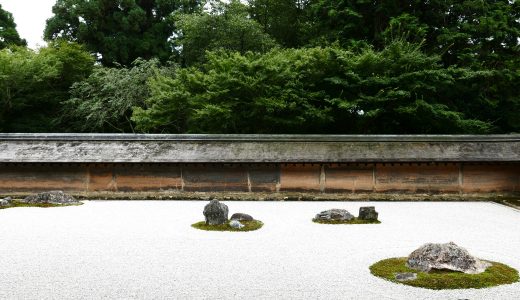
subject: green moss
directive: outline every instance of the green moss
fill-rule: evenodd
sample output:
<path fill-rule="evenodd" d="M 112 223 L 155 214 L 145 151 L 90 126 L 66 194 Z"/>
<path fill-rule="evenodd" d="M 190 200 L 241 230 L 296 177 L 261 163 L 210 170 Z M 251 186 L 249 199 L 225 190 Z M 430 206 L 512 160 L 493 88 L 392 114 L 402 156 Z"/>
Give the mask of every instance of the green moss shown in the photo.
<path fill-rule="evenodd" d="M 488 267 L 485 272 L 478 274 L 466 274 L 461 272 L 449 271 L 436 271 L 428 273 L 422 272 L 408 268 L 406 265 L 407 258 L 390 258 L 378 262 L 369 267 L 372 274 L 390 281 L 411 286 L 438 290 L 443 289 L 457 289 L 480 288 L 484 288 L 513 283 L 519 281 L 519 275 L 518 271 L 506 265 L 496 262 L 489 262 L 493 265 Z M 417 273 L 417 279 L 413 280 L 400 282 L 395 279 L 395 273 L 405 273 L 406 272 Z"/>
<path fill-rule="evenodd" d="M 503 198 L 505 199 L 496 200 L 495 202 L 508 206 L 513 207 L 519 209 L 520 209 L 520 198 Z"/>
<path fill-rule="evenodd" d="M 252 231 L 260 229 L 263 225 L 263 222 L 256 220 L 252 220 L 254 221 L 239 221 L 245 226 L 241 229 L 233 228 L 229 225 L 229 221 L 224 224 L 220 225 L 208 225 L 203 221 L 192 224 L 191 226 L 197 229 L 209 231 L 224 231 L 239 232 L 243 232 Z"/>
<path fill-rule="evenodd" d="M 356 218 L 353 219 L 348 221 L 334 220 L 321 220 L 313 219 L 311 220 L 315 223 L 322 224 L 378 224 L 382 223 L 378 220 L 364 220 Z"/>
<path fill-rule="evenodd" d="M 26 203 L 19 201 L 13 200 L 10 205 L 6 206 L 0 206 L 0 209 L 4 209 L 16 207 L 39 207 L 44 208 L 55 207 L 76 206 L 84 204 L 80 202 L 79 203 L 69 204 L 62 204 L 42 203 Z"/>

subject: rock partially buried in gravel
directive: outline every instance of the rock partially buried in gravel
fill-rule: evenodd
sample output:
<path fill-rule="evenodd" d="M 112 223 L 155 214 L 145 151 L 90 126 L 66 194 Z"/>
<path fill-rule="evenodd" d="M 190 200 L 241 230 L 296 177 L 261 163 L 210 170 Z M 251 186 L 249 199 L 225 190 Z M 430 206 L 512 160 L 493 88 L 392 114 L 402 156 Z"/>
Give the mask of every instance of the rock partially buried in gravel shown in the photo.
<path fill-rule="evenodd" d="M 345 221 L 349 221 L 355 218 L 355 217 L 346 210 L 344 209 L 331 209 L 329 210 L 323 211 L 316 215 L 315 220 L 324 220 L 328 221 L 330 220 Z"/>
<path fill-rule="evenodd" d="M 247 221 L 252 221 L 254 220 L 253 217 L 247 214 L 241 213 L 236 213 L 231 216 L 230 220 Z"/>
<path fill-rule="evenodd" d="M 220 225 L 226 223 L 228 220 L 228 208 L 226 204 L 220 203 L 217 199 L 213 199 L 204 208 L 203 215 L 204 213 L 206 224 L 211 225 Z"/>
<path fill-rule="evenodd" d="M 0 199 L 0 206 L 9 206 L 11 203 L 12 198 L 11 197 L 7 197 L 3 199 Z"/>
<path fill-rule="evenodd" d="M 360 207 L 359 211 L 359 215 L 358 219 L 362 220 L 373 221 L 377 221 L 378 219 L 378 211 L 377 213 L 374 206 L 369 206 L 371 207 Z"/>
<path fill-rule="evenodd" d="M 230 226 L 231 227 L 236 229 L 240 229 L 244 227 L 244 225 L 237 220 L 231 220 L 229 224 Z"/>
<path fill-rule="evenodd" d="M 469 274 L 478 274 L 484 272 L 491 264 L 481 260 L 469 254 L 467 250 L 459 246 L 452 242 L 448 243 L 442 244 L 429 243 L 422 246 L 410 254 L 407 261 L 407 267 L 424 272 L 429 272 L 432 270 L 449 270 L 463 272 Z"/>
<path fill-rule="evenodd" d="M 396 273 L 395 275 L 395 279 L 398 281 L 408 281 L 417 279 L 417 274 L 415 273 L 407 272 L 405 273 Z"/>
<path fill-rule="evenodd" d="M 29 196 L 24 199 L 23 202 L 28 203 L 38 203 L 59 204 L 67 204 L 80 203 L 76 199 L 69 195 L 64 193 L 63 191 L 48 191 L 50 192 L 45 192 Z"/>

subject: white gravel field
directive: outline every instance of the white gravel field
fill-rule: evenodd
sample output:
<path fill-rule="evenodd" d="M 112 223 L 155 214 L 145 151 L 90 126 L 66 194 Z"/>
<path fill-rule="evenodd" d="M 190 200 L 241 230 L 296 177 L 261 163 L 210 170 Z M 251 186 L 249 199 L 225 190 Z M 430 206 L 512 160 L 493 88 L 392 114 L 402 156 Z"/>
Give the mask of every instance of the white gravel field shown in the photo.
<path fill-rule="evenodd" d="M 435 291 L 392 283 L 370 275 L 368 267 L 380 259 L 407 255 L 426 242 L 455 242 L 480 258 L 502 262 L 520 270 L 520 211 L 492 203 L 364 202 L 225 202 L 231 211 L 248 213 L 265 223 L 262 229 L 252 232 L 207 232 L 191 228 L 192 223 L 203 220 L 204 201 L 87 201 L 83 206 L 55 208 L 13 208 L 0 210 L 0 299 L 520 299 L 520 283 L 485 289 Z M 345 208 L 357 216 L 359 206 L 375 205 L 383 224 L 367 225 L 324 225 L 310 222 L 316 213 L 329 208 Z"/>

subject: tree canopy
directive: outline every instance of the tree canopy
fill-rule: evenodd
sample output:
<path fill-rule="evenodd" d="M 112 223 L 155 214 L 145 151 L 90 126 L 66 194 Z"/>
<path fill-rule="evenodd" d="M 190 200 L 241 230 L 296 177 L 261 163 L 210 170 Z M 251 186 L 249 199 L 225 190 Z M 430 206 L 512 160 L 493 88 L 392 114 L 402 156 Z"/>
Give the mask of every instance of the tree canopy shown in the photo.
<path fill-rule="evenodd" d="M 3 10 L 0 3 L 0 49 L 4 49 L 11 45 L 24 46 L 27 44 L 25 40 L 21 39 L 16 29 L 16 24 L 13 17 L 11 13 Z"/>
<path fill-rule="evenodd" d="M 399 41 L 391 44 L 380 52 L 369 48 L 357 53 L 334 47 L 300 49 L 274 50 L 264 54 L 215 52 L 208 55 L 208 61 L 201 69 L 191 68 L 180 70 L 172 77 L 157 76 L 152 82 L 152 95 L 146 102 L 147 109 L 135 108 L 133 117 L 138 129 L 145 132 L 261 133 L 485 133 L 494 130 L 494 125 L 477 111 L 465 107 L 465 99 L 486 97 L 487 89 L 479 84 L 491 78 L 494 74 L 462 68 L 443 68 L 439 57 L 426 55 L 415 45 Z M 493 108 L 485 100 L 475 107 L 485 110 Z"/>
<path fill-rule="evenodd" d="M 505 65 L 509 60 L 520 57 L 518 42 L 520 35 L 520 2 L 505 0 L 484 1 L 480 0 L 448 1 L 443 0 L 383 1 L 349 0 L 312 0 L 309 7 L 312 25 L 311 32 L 315 43 L 339 41 L 342 46 L 358 45 L 360 42 L 382 48 L 390 30 L 397 37 L 405 36 L 415 41 L 423 40 L 423 48 L 429 53 L 440 54 L 446 65 L 462 65 L 485 64 L 491 66 Z"/>
<path fill-rule="evenodd" d="M 332 133 L 340 134 L 497 133 L 520 132 L 520 92 L 520 2 L 507 0 L 413 0 L 407 1 L 323 0 L 57 0 L 44 33 L 50 45 L 35 51 L 27 49 L 17 34 L 11 14 L 0 10 L 0 49 L 0 87 L 0 131 L 49 131 L 203 133 Z"/>
<path fill-rule="evenodd" d="M 184 14 L 180 16 L 177 23 L 179 36 L 176 43 L 180 48 L 179 50 L 182 63 L 189 65 L 203 61 L 205 56 L 206 51 L 221 49 L 229 51 L 235 51 L 243 54 L 248 51 L 259 52 L 265 52 L 275 46 L 275 42 L 267 33 L 263 32 L 262 28 L 259 23 L 249 17 L 247 6 L 243 4 L 238 0 L 232 0 L 228 3 L 218 2 L 211 2 L 211 10 L 193 14 Z"/>
<path fill-rule="evenodd" d="M 109 66 L 114 64 L 129 65 L 137 58 L 149 59 L 154 57 L 166 62 L 172 53 L 172 47 L 170 41 L 175 28 L 173 14 L 177 12 L 192 12 L 198 8 L 200 4 L 197 0 L 94 0 L 87 1 L 83 0 L 58 0 L 53 7 L 54 16 L 47 20 L 44 36 L 48 40 L 64 39 L 84 44 L 91 51 L 98 54 L 103 64 Z"/>
<path fill-rule="evenodd" d="M 41 132 L 64 131 L 56 121 L 61 113 L 61 102 L 69 98 L 69 89 L 73 83 L 83 80 L 91 71 L 93 67 L 93 58 L 81 45 L 65 42 L 57 42 L 36 51 L 20 47 L 9 49 L 0 50 L 0 131 L 7 132 Z"/>

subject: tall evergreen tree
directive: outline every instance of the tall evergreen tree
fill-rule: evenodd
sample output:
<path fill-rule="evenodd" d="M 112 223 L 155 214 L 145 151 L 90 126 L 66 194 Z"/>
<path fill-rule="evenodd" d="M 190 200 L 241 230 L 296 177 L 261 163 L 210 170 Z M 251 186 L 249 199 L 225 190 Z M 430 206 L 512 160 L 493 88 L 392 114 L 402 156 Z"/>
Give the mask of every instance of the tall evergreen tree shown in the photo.
<path fill-rule="evenodd" d="M 382 49 L 387 42 L 388 36 L 409 38 L 413 41 L 423 40 L 423 49 L 430 53 L 441 54 L 444 65 L 462 65 L 469 66 L 482 65 L 501 68 L 509 64 L 520 56 L 519 40 L 520 36 L 520 1 L 498 0 L 489 1 L 477 0 L 449 1 L 441 0 L 409 0 L 377 1 L 355 0 L 312 0 L 309 9 L 312 19 L 312 26 L 309 34 L 314 37 L 315 43 L 330 42 L 338 42 L 343 46 L 357 45 L 361 42 Z"/>
<path fill-rule="evenodd" d="M 170 42 L 174 31 L 174 25 L 173 14 L 177 12 L 192 12 L 200 6 L 200 0 L 62 0 L 58 0 L 53 7 L 54 16 L 48 20 L 44 35 L 47 40 L 64 39 L 85 44 L 90 51 L 99 54 L 101 62 L 105 65 L 112 65 L 116 64 L 129 65 L 138 57 L 146 59 L 156 57 L 164 61 L 168 59 L 172 53 L 172 46 Z"/>
<path fill-rule="evenodd" d="M 3 49 L 11 45 L 25 46 L 27 42 L 23 39 L 21 39 L 16 29 L 16 25 L 13 17 L 11 13 L 3 10 L 0 3 L 0 49 Z"/>
<path fill-rule="evenodd" d="M 264 31 L 273 37 L 281 45 L 287 47 L 299 47 L 306 42 L 304 34 L 307 23 L 307 17 L 305 10 L 310 0 L 248 0 L 250 14 L 253 19 L 260 23 Z"/>

